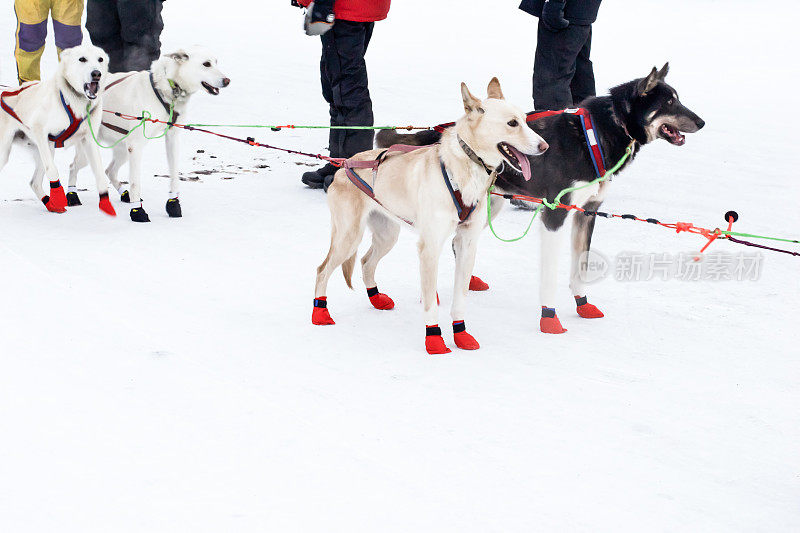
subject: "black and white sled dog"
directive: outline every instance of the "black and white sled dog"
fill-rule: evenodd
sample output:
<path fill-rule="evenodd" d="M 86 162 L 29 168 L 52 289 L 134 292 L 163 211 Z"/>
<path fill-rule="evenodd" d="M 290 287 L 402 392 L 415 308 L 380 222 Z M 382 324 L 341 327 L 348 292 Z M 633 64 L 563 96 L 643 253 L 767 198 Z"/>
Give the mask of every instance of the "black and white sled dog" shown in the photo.
<path fill-rule="evenodd" d="M 12 145 L 26 147 L 37 161 L 30 185 L 37 197 L 41 199 L 48 211 L 62 213 L 66 211 L 67 202 L 54 159 L 54 149 L 73 146 L 81 152 L 92 167 L 100 197 L 100 209 L 112 216 L 116 214 L 108 199 L 107 182 L 102 170 L 102 162 L 98 147 L 91 138 L 88 116 L 93 124 L 99 124 L 103 113 L 103 91 L 108 82 L 107 66 L 108 58 L 103 50 L 88 43 L 61 51 L 59 66 L 55 76 L 42 82 L 29 82 L 16 89 L 4 90 L 0 96 L 0 170 L 6 165 Z M 44 176 L 50 183 L 50 192 L 46 195 L 41 184 Z"/>
<path fill-rule="evenodd" d="M 107 83 L 104 105 L 107 110 L 139 118 L 145 110 L 152 118 L 167 122 L 179 122 L 186 112 L 191 96 L 202 89 L 212 95 L 218 95 L 220 88 L 228 87 L 230 80 L 217 68 L 217 59 L 205 49 L 198 47 L 186 51 L 182 50 L 162 56 L 153 63 L 150 70 L 110 74 Z M 109 144 L 118 143 L 112 147 L 113 157 L 105 172 L 114 187 L 120 193 L 122 202 L 132 203 L 130 218 L 136 222 L 149 222 L 149 217 L 141 203 L 141 170 L 142 152 L 148 140 L 141 130 L 130 133 L 137 122 L 120 117 L 112 113 L 105 113 L 102 122 L 97 121 L 100 141 Z M 147 122 L 144 126 L 147 137 L 158 137 L 164 134 L 170 182 L 170 191 L 166 206 L 169 217 L 182 217 L 182 212 L 178 197 L 179 177 L 177 165 L 178 153 L 178 133 L 180 129 L 163 124 Z M 69 188 L 67 198 L 69 206 L 80 205 L 76 187 L 78 171 L 86 165 L 86 154 L 78 149 L 75 159 L 70 167 Z M 120 168 L 126 161 L 129 165 L 130 190 L 122 186 L 117 176 Z"/>
<path fill-rule="evenodd" d="M 588 98 L 579 105 L 589 113 L 606 168 L 610 168 L 623 157 L 628 146 L 633 142 L 633 153 L 621 169 L 630 164 L 641 146 L 661 138 L 678 147 L 685 143 L 684 133 L 694 133 L 704 126 L 704 121 L 681 103 L 676 90 L 664 81 L 670 67 L 666 63 L 661 70 L 653 68 L 649 75 L 612 88 L 609 95 Z M 539 157 L 529 157 L 533 178 L 527 182 L 519 172 L 507 165 L 495 184 L 502 192 L 547 198 L 552 201 L 559 192 L 568 187 L 588 183 L 598 176 L 587 143 L 588 137 L 575 113 L 563 113 L 528 122 L 528 126 L 548 142 L 550 149 Z M 542 234 L 540 298 L 542 307 L 541 330 L 547 333 L 565 333 L 555 311 L 555 299 L 559 250 L 567 234 L 565 221 L 571 212 L 561 209 L 544 209 L 541 216 L 544 226 Z M 603 316 L 602 312 L 587 301 L 585 286 L 581 274 L 591 242 L 595 217 L 576 212 L 572 216 L 572 250 L 570 288 L 575 297 L 579 316 L 586 318 L 598 318 Z M 597 211 L 608 191 L 610 183 L 605 181 L 561 197 L 561 203 L 578 205 L 591 212 Z M 379 133 L 376 139 L 377 146 L 385 147 L 395 143 L 428 144 L 440 141 L 441 134 L 434 131 L 425 131 L 414 134 L 400 134 L 387 130 Z M 492 214 L 497 213 L 505 200 L 495 196 Z"/>

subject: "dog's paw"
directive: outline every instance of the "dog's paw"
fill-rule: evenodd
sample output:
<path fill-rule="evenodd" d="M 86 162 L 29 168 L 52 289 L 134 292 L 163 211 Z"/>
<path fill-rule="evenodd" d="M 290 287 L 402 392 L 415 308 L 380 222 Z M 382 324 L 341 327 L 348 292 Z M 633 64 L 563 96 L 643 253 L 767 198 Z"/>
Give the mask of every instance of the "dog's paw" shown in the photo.
<path fill-rule="evenodd" d="M 150 222 L 149 216 L 146 212 L 142 206 L 138 208 L 132 208 L 130 211 L 130 217 L 132 221 L 137 222 Z"/>
<path fill-rule="evenodd" d="M 561 334 L 567 332 L 567 331 L 561 324 L 557 316 L 554 308 L 542 307 L 542 316 L 540 320 L 540 329 L 543 333 L 556 334 Z"/>
<path fill-rule="evenodd" d="M 66 195 L 67 202 L 67 206 L 72 207 L 77 206 L 81 206 L 82 204 L 78 195 L 77 192 L 68 192 Z"/>
<path fill-rule="evenodd" d="M 441 329 L 436 325 L 431 326 L 426 326 L 426 332 L 425 345 L 427 353 L 432 355 L 439 354 L 444 354 L 451 353 L 451 351 L 445 344 L 441 334 Z"/>
<path fill-rule="evenodd" d="M 479 277 L 472 275 L 469 284 L 469 291 L 485 291 L 489 289 L 489 285 L 479 278 Z"/>
<path fill-rule="evenodd" d="M 66 207 L 68 203 L 64 190 L 59 181 L 50 181 L 50 201 L 54 206 L 59 207 Z"/>
<path fill-rule="evenodd" d="M 99 198 L 99 206 L 100 210 L 110 216 L 116 216 L 116 212 L 108 197 L 108 192 L 100 194 Z"/>
<path fill-rule="evenodd" d="M 589 319 L 598 318 L 602 318 L 604 315 L 597 307 L 592 304 L 588 303 L 586 296 L 575 296 L 575 298 L 577 309 L 577 313 L 583 318 Z"/>
<path fill-rule="evenodd" d="M 178 198 L 172 198 L 167 200 L 166 206 L 166 210 L 169 217 L 174 218 L 178 218 L 182 217 L 182 212 L 180 202 Z"/>
<path fill-rule="evenodd" d="M 57 205 L 53 202 L 49 195 L 45 195 L 41 200 L 49 212 L 62 213 L 66 212 L 66 207 Z"/>
<path fill-rule="evenodd" d="M 394 308 L 394 302 L 389 296 L 378 291 L 377 286 L 372 288 L 368 288 L 367 291 L 368 296 L 371 303 L 376 309 L 383 310 L 389 310 Z"/>
<path fill-rule="evenodd" d="M 334 325 L 335 323 L 331 317 L 327 308 L 327 304 L 326 297 L 322 296 L 314 299 L 314 307 L 312 313 L 312 324 L 317 325 Z"/>
<path fill-rule="evenodd" d="M 130 195 L 128 190 L 126 190 L 121 193 L 120 199 L 122 203 L 131 203 L 130 199 Z"/>

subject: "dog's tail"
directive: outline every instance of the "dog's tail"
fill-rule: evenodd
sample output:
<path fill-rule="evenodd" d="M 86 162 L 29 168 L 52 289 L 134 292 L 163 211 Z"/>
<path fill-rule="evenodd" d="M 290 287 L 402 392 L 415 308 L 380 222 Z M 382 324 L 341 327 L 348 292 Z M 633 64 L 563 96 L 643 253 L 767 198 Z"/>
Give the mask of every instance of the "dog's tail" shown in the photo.
<path fill-rule="evenodd" d="M 352 276 L 357 256 L 357 251 L 347 259 L 343 262 L 341 266 L 345 281 L 347 285 L 350 289 L 353 289 L 352 280 Z"/>
<path fill-rule="evenodd" d="M 394 130 L 381 130 L 376 134 L 375 143 L 378 148 L 387 148 L 395 144 L 403 144 L 415 146 L 425 146 L 439 142 L 441 136 L 440 132 L 433 130 L 423 130 L 415 133 L 407 134 L 401 134 Z"/>

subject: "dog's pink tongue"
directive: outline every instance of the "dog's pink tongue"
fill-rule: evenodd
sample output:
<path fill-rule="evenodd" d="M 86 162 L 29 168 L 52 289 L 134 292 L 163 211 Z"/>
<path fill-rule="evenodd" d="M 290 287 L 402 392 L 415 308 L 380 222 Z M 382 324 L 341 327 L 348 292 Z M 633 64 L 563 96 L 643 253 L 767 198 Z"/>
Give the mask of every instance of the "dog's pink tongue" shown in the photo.
<path fill-rule="evenodd" d="M 525 180 L 528 181 L 530 180 L 532 175 L 531 172 L 530 162 L 527 155 L 523 154 L 514 147 L 510 145 L 509 146 L 512 152 L 518 160 Z"/>

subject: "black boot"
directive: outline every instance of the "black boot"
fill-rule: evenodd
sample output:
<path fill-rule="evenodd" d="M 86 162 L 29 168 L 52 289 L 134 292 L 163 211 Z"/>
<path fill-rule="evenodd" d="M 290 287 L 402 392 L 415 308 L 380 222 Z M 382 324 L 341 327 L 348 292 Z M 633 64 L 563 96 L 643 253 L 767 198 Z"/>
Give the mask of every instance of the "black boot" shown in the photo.
<path fill-rule="evenodd" d="M 177 218 L 182 217 L 182 212 L 180 203 L 178 198 L 172 198 L 167 201 L 166 206 L 166 210 L 170 218 Z"/>
<path fill-rule="evenodd" d="M 143 208 L 142 206 L 138 208 L 132 208 L 130 211 L 130 217 L 132 221 L 137 222 L 150 222 L 149 216 Z"/>
<path fill-rule="evenodd" d="M 337 171 L 337 167 L 328 162 L 326 165 L 314 171 L 307 172 L 302 175 L 301 181 L 310 188 L 315 189 L 323 188 L 326 176 L 331 176 Z"/>
<path fill-rule="evenodd" d="M 79 197 L 77 193 L 77 192 L 72 191 L 74 192 L 68 192 L 66 195 L 67 200 L 67 204 L 69 207 L 78 206 L 82 205 L 82 204 Z"/>

